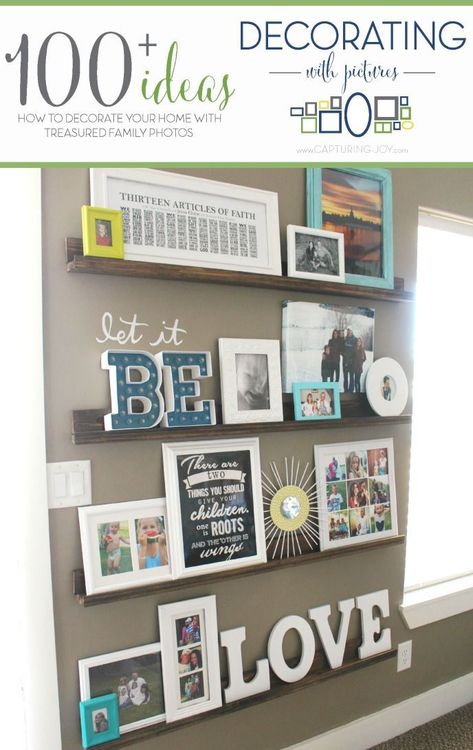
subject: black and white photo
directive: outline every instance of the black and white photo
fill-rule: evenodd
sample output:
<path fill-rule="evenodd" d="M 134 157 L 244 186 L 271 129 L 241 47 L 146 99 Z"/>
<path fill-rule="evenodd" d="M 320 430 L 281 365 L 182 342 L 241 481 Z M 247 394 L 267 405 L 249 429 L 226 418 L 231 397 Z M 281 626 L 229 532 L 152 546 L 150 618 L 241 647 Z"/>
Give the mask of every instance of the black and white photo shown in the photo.
<path fill-rule="evenodd" d="M 342 233 L 291 225 L 287 226 L 287 252 L 288 276 L 292 277 L 335 282 L 344 282 L 345 278 L 344 265 L 344 237 Z"/>
<path fill-rule="evenodd" d="M 219 351 L 223 424 L 283 421 L 280 359 L 280 345 L 278 340 L 252 339 L 226 339 L 219 339 Z"/>

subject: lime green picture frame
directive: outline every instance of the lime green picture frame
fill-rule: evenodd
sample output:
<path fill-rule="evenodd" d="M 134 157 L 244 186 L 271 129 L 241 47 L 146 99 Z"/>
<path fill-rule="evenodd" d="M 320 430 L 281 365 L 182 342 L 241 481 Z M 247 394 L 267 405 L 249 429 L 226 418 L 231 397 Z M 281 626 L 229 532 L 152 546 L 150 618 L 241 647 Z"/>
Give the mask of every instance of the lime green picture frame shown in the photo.
<path fill-rule="evenodd" d="M 88 206 L 81 206 L 82 222 L 83 254 L 89 256 L 124 259 L 124 252 L 122 214 L 120 210 Z"/>

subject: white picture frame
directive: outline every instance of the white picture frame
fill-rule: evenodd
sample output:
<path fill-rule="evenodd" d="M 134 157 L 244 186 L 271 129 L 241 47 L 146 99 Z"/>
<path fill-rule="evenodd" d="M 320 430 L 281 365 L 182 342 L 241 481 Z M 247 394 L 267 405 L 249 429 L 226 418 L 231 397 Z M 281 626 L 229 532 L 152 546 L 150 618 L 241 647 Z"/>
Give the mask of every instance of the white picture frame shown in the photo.
<path fill-rule="evenodd" d="M 216 597 L 212 595 L 158 606 L 159 626 L 162 649 L 162 662 L 165 704 L 167 721 L 174 721 L 218 708 L 222 705 L 221 679 L 220 674 Z M 185 655 L 189 659 L 184 663 Z"/>
<path fill-rule="evenodd" d="M 222 419 L 224 424 L 229 424 L 283 421 L 282 391 L 280 357 L 280 340 L 219 338 L 218 342 L 220 370 L 222 409 Z"/>
<path fill-rule="evenodd" d="M 153 169 L 93 168 L 90 172 L 91 204 L 122 210 L 125 253 L 125 260 L 144 261 L 281 276 L 278 193 Z"/>
<path fill-rule="evenodd" d="M 164 693 L 161 662 L 162 658 L 161 644 L 158 642 L 82 659 L 78 663 L 80 690 L 80 696 L 82 701 L 108 693 L 115 692 L 118 696 L 118 703 L 120 734 L 124 734 L 141 728 L 165 721 L 166 717 L 164 709 Z M 141 703 L 137 703 L 143 694 L 143 684 L 148 686 L 148 700 L 144 699 Z M 122 689 L 126 689 L 129 694 L 122 697 L 132 705 L 125 705 L 120 694 Z M 136 688 L 132 686 L 135 672 L 137 673 Z"/>
<path fill-rule="evenodd" d="M 78 510 L 86 590 L 87 595 L 145 585 L 172 579 L 167 515 L 165 497 L 142 500 L 80 507 Z M 145 548 L 143 543 L 146 536 L 150 539 Z M 109 528 L 118 524 L 118 529 Z"/>
<path fill-rule="evenodd" d="M 384 417 L 401 415 L 407 403 L 409 390 L 407 378 L 403 369 L 397 361 L 388 357 L 384 357 L 375 361 L 368 370 L 366 381 L 366 392 L 369 404 L 375 413 Z"/>
<path fill-rule="evenodd" d="M 266 562 L 266 550 L 264 530 L 263 505 L 260 478 L 261 474 L 258 437 L 228 440 L 168 443 L 162 445 L 164 473 L 167 497 L 170 532 L 173 543 L 173 571 L 176 578 L 195 576 Z"/>
<path fill-rule="evenodd" d="M 287 276 L 291 277 L 338 283 L 345 283 L 345 270 L 344 237 L 343 233 L 294 225 L 287 225 Z"/>
<path fill-rule="evenodd" d="M 324 550 L 370 542 L 397 535 L 398 531 L 393 438 L 379 438 L 381 439 L 314 446 L 314 452 L 317 481 L 320 531 L 320 549 Z"/>

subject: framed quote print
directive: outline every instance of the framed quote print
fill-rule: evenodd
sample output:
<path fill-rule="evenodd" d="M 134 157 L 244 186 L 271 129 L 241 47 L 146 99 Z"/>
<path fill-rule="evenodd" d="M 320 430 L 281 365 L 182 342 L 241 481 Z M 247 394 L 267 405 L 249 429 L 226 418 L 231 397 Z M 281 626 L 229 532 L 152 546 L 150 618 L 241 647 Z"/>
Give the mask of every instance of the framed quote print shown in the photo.
<path fill-rule="evenodd" d="M 257 438 L 163 444 L 162 448 L 170 530 L 173 543 L 173 569 L 175 577 L 193 576 L 265 562 L 266 556 L 260 474 L 259 442 Z"/>
<path fill-rule="evenodd" d="M 320 542 L 322 550 L 374 541 L 397 534 L 397 514 L 393 442 L 392 438 L 383 438 L 375 440 L 314 446 L 315 460 L 318 489 L 320 521 Z"/>
<path fill-rule="evenodd" d="M 90 170 L 91 188 L 91 202 L 122 211 L 125 259 L 266 274 L 281 275 L 280 243 L 277 193 L 190 176 L 151 169 L 95 168 Z"/>
<path fill-rule="evenodd" d="M 167 721 L 173 721 L 220 707 L 222 703 L 216 606 L 216 596 L 208 596 L 199 598 L 158 606 L 160 636 L 162 645 L 164 696 Z"/>

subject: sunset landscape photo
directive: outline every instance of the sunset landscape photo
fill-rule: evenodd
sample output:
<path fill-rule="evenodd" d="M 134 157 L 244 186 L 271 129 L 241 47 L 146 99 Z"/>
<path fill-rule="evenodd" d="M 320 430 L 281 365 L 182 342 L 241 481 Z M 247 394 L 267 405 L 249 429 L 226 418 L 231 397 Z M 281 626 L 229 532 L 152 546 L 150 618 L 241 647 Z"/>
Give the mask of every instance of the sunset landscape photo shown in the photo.
<path fill-rule="evenodd" d="M 356 175 L 352 172 L 327 168 L 322 168 L 322 216 L 323 228 L 331 231 L 343 233 L 345 242 L 345 269 L 347 273 L 376 277 L 382 276 L 383 271 L 382 264 L 382 194 L 380 183 L 376 180 Z"/>

